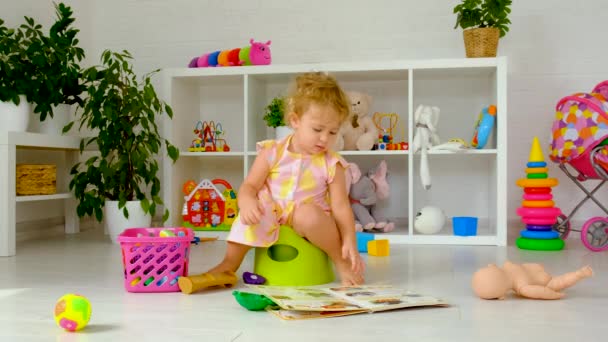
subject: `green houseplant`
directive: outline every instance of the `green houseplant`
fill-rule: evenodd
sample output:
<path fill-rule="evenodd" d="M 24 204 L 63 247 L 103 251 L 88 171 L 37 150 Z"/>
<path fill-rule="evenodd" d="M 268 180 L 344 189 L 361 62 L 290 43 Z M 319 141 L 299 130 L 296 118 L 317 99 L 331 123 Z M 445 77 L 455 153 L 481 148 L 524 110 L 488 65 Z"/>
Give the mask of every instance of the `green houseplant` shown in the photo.
<path fill-rule="evenodd" d="M 276 138 L 281 138 L 291 133 L 291 128 L 286 124 L 285 117 L 285 108 L 284 97 L 278 96 L 273 98 L 271 102 L 265 107 L 265 112 L 263 117 L 268 127 L 274 128 L 275 132 Z"/>
<path fill-rule="evenodd" d="M 18 106 L 23 98 L 34 105 L 34 113 L 39 113 L 41 122 L 45 120 L 47 116 L 53 117 L 53 108 L 61 104 L 83 104 L 80 94 L 85 90 L 81 75 L 81 70 L 79 63 L 84 57 L 84 50 L 78 46 L 79 41 L 76 37 L 79 30 L 71 26 L 75 22 L 71 8 L 61 3 L 54 5 L 57 17 L 49 32 L 48 36 L 42 32 L 42 26 L 36 22 L 33 18 L 25 16 L 25 23 L 19 26 L 16 30 L 6 28 L 0 19 L 0 101 L 9 101 Z"/>
<path fill-rule="evenodd" d="M 132 57 L 127 50 L 120 53 L 105 50 L 101 57 L 102 65 L 85 69 L 83 74 L 87 87 L 82 113 L 77 112 L 77 118 L 64 128 L 64 133 L 70 130 L 76 122 L 80 120 L 80 130 L 84 127 L 99 132 L 97 136 L 83 139 L 80 146 L 81 154 L 87 145 L 96 143 L 100 153 L 81 163 L 75 164 L 71 170 L 72 178 L 69 185 L 78 200 L 77 212 L 79 216 L 92 215 L 100 222 L 104 218 L 104 210 L 108 210 L 108 201 L 117 201 L 117 207 L 127 219 L 130 215 L 127 203 L 133 201 L 149 216 L 155 216 L 156 206 L 164 204 L 159 196 L 160 182 L 157 176 L 159 166 L 155 156 L 161 152 L 163 141 L 170 159 L 175 163 L 180 153 L 168 140 L 161 138 L 156 122 L 156 116 L 166 113 L 171 119 L 173 115 L 171 107 L 159 99 L 151 82 L 151 76 L 159 70 L 155 70 L 143 76 L 139 83 L 130 63 Z M 169 212 L 165 210 L 163 221 L 168 218 Z"/>
<path fill-rule="evenodd" d="M 464 30 L 463 33 L 467 57 L 492 57 L 496 56 L 499 38 L 504 37 L 509 30 L 509 25 L 511 22 L 508 17 L 511 11 L 510 6 L 513 0 L 462 0 L 462 3 L 454 7 L 453 11 L 457 16 L 455 28 L 460 27 Z"/>

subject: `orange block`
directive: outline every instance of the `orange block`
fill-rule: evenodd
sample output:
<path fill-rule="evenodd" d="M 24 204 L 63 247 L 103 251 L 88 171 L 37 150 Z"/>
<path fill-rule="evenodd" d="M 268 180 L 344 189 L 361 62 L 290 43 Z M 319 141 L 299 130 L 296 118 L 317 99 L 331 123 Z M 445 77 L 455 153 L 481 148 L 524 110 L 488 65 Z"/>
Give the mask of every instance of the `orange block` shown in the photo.
<path fill-rule="evenodd" d="M 368 255 L 377 256 L 387 256 L 390 254 L 390 250 L 389 241 L 386 239 L 382 239 L 378 240 L 374 240 L 368 241 Z"/>

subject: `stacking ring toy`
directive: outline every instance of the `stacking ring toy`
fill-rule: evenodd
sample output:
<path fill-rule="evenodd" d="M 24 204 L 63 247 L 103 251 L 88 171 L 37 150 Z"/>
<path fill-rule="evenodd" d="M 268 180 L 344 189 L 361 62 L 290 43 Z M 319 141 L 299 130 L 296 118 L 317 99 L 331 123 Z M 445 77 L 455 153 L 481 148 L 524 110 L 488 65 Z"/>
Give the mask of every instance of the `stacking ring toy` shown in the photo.
<path fill-rule="evenodd" d="M 553 226 L 554 225 L 539 225 L 529 224 L 525 226 L 528 231 L 548 231 L 552 230 Z"/>
<path fill-rule="evenodd" d="M 529 187 L 553 187 L 558 185 L 558 181 L 556 178 L 538 179 L 529 179 L 525 178 L 527 179 L 518 179 L 516 183 L 518 186 L 526 188 Z"/>
<path fill-rule="evenodd" d="M 554 201 L 550 200 L 540 201 L 528 201 L 524 200 L 523 202 L 522 200 L 522 207 L 533 208 L 545 208 L 552 207 L 555 205 Z"/>
<path fill-rule="evenodd" d="M 525 194 L 523 195 L 523 199 L 527 201 L 545 201 L 552 200 L 553 197 L 552 194 L 548 193 L 542 193 L 538 194 Z"/>
<path fill-rule="evenodd" d="M 525 172 L 529 174 L 530 173 L 548 173 L 548 168 L 546 167 L 529 167 L 525 169 Z"/>
<path fill-rule="evenodd" d="M 547 163 L 543 161 L 544 162 L 529 162 L 525 165 L 529 168 L 544 167 L 548 166 L 547 165 Z"/>
<path fill-rule="evenodd" d="M 557 221 L 557 216 L 553 217 L 540 217 L 542 218 L 534 217 L 522 217 L 522 222 L 527 225 L 554 225 Z M 525 208 L 528 209 L 532 209 L 530 208 Z"/>
<path fill-rule="evenodd" d="M 530 194 L 549 193 L 551 193 L 551 188 L 549 187 L 540 187 L 536 188 L 525 188 L 523 193 Z"/>
<path fill-rule="evenodd" d="M 535 250 L 562 250 L 565 244 L 563 240 L 559 239 L 550 239 L 546 240 L 540 239 L 530 239 L 521 237 L 516 240 L 516 244 L 520 249 Z"/>
<path fill-rule="evenodd" d="M 551 230 L 547 231 L 522 230 L 519 235 L 524 238 L 533 239 L 542 239 L 546 240 L 551 239 L 555 239 L 559 238 L 559 233 L 555 231 Z"/>
<path fill-rule="evenodd" d="M 550 218 L 554 219 L 561 214 L 561 210 L 559 208 L 553 207 L 538 208 L 534 207 L 533 208 L 527 207 L 521 207 L 516 210 L 518 215 L 524 218 L 544 218 L 542 219 Z M 548 224 L 552 224 L 555 222 L 547 223 Z M 544 224 L 542 223 L 535 223 L 538 224 Z M 534 224 L 533 222 L 529 224 Z"/>
<path fill-rule="evenodd" d="M 548 174 L 546 173 L 529 173 L 526 178 L 529 179 L 546 179 L 548 178 Z"/>

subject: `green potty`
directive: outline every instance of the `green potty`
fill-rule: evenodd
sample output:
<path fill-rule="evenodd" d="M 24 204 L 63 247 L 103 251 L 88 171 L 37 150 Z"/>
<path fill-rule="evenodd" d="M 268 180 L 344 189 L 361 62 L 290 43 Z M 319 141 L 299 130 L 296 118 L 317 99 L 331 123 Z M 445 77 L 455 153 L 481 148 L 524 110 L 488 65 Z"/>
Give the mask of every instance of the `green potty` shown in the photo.
<path fill-rule="evenodd" d="M 295 286 L 307 286 L 325 284 L 334 281 L 334 275 L 331 261 L 326 253 L 300 236 L 290 226 L 281 226 L 278 240 L 271 246 L 267 248 L 259 247 L 255 249 L 254 272 L 266 278 L 266 285 Z"/>

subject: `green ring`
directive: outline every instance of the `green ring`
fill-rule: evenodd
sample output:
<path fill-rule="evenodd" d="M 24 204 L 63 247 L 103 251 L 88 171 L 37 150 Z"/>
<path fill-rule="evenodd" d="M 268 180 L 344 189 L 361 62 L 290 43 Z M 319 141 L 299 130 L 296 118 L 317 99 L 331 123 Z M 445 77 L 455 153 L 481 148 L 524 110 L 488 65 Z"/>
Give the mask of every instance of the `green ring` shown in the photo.
<path fill-rule="evenodd" d="M 516 241 L 517 247 L 521 249 L 532 250 L 562 250 L 565 245 L 564 241 L 560 239 L 532 239 L 520 237 Z"/>
<path fill-rule="evenodd" d="M 544 179 L 548 178 L 548 174 L 546 173 L 531 173 L 527 175 L 528 180 L 529 179 Z"/>

